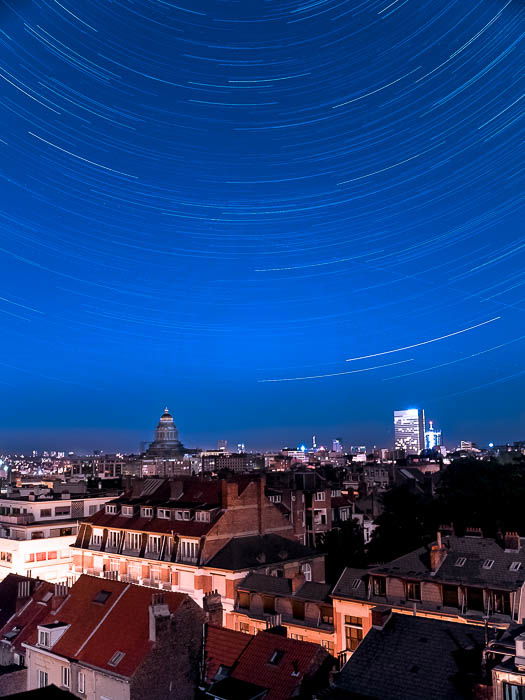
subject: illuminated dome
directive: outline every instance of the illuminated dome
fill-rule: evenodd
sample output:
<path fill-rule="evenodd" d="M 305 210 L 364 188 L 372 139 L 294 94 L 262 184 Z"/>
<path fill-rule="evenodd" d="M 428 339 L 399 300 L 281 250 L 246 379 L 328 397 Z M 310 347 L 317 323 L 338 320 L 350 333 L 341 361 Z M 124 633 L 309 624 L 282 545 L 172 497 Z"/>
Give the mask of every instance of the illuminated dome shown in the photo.
<path fill-rule="evenodd" d="M 166 407 L 160 419 L 161 421 L 172 422 L 173 420 L 173 418 L 169 411 L 170 410 Z"/>

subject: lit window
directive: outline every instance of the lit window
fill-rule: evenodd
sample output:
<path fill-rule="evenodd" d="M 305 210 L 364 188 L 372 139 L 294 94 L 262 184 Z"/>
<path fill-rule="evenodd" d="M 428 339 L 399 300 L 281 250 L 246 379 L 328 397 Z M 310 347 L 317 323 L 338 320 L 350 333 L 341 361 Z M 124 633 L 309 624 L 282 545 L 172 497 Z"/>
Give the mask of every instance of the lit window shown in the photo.
<path fill-rule="evenodd" d="M 170 510 L 166 509 L 158 509 L 157 512 L 157 516 L 160 518 L 166 519 L 170 519 L 171 518 L 171 514 Z"/>
<path fill-rule="evenodd" d="M 108 533 L 108 546 L 113 547 L 115 547 L 114 548 L 119 546 L 120 536 L 120 532 L 118 531 L 114 531 L 110 530 Z"/>
<path fill-rule="evenodd" d="M 117 506 L 115 505 L 110 504 L 106 504 L 105 508 L 105 512 L 108 514 L 116 514 L 117 512 Z"/>
<path fill-rule="evenodd" d="M 47 559 L 50 560 L 57 559 L 57 552 L 55 551 L 51 551 L 47 553 Z"/>
<path fill-rule="evenodd" d="M 362 618 L 345 615 L 345 635 L 346 649 L 350 651 L 354 651 L 363 639 Z"/>
<path fill-rule="evenodd" d="M 141 533 L 135 532 L 130 532 L 127 534 L 128 548 L 132 550 L 140 550 L 142 542 Z"/>
<path fill-rule="evenodd" d="M 326 500 L 325 499 L 325 492 L 317 492 L 315 495 L 315 500 L 322 501 Z"/>
<path fill-rule="evenodd" d="M 282 659 L 284 655 L 284 651 L 280 650 L 274 650 L 269 659 L 269 663 L 273 665 L 278 665 Z"/>
<path fill-rule="evenodd" d="M 406 590 L 407 596 L 407 600 L 414 601 L 421 601 L 421 586 L 419 582 L 407 582 Z"/>
<path fill-rule="evenodd" d="M 310 563 L 306 563 L 301 566 L 301 572 L 304 576 L 305 577 L 305 581 L 309 582 L 312 581 L 312 571 Z"/>
<path fill-rule="evenodd" d="M 122 506 L 122 515 L 126 516 L 127 517 L 131 517 L 133 514 L 133 507 L 131 506 Z"/>

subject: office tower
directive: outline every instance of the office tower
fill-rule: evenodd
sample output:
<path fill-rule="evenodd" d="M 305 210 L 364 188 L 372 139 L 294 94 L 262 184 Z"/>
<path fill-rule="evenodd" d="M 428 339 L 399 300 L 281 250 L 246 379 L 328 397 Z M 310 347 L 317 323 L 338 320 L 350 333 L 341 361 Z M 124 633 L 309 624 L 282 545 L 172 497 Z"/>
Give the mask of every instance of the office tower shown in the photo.
<path fill-rule="evenodd" d="M 425 432 L 425 449 L 432 450 L 442 445 L 442 437 L 441 430 L 434 428 L 432 420 L 428 420 L 428 428 Z"/>
<path fill-rule="evenodd" d="M 222 439 L 217 441 L 217 450 L 220 451 L 226 452 L 228 448 L 228 441 L 224 439 Z"/>
<path fill-rule="evenodd" d="M 419 454 L 424 448 L 424 429 L 425 421 L 423 409 L 408 409 L 406 410 L 394 411 L 395 450 L 404 450 L 405 454 Z"/>
<path fill-rule="evenodd" d="M 337 453 L 339 454 L 343 452 L 343 449 L 342 438 L 334 438 L 332 442 L 332 452 Z"/>

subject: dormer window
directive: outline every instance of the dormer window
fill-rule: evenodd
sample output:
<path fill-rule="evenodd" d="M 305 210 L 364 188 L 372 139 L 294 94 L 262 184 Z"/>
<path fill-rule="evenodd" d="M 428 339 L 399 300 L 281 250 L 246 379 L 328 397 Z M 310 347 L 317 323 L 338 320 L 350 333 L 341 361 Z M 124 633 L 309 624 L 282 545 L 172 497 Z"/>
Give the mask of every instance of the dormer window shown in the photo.
<path fill-rule="evenodd" d="M 46 648 L 50 648 L 51 644 L 51 636 L 49 631 L 45 630 L 39 630 L 38 637 L 38 645 L 43 647 Z"/>
<path fill-rule="evenodd" d="M 160 518 L 167 519 L 171 519 L 171 511 L 168 509 L 164 509 L 160 508 L 158 509 L 157 510 L 157 517 Z"/>
<path fill-rule="evenodd" d="M 269 659 L 268 662 L 273 665 L 278 665 L 282 659 L 284 655 L 284 651 L 277 649 L 275 650 L 274 650 Z"/>
<path fill-rule="evenodd" d="M 124 658 L 125 654 L 125 653 L 121 651 L 116 651 L 113 655 L 109 661 L 108 660 L 108 665 L 115 667 Z"/>
<path fill-rule="evenodd" d="M 131 506 L 122 506 L 122 510 L 121 512 L 123 516 L 129 517 L 133 516 L 133 507 Z"/>
<path fill-rule="evenodd" d="M 177 510 L 176 513 L 176 518 L 180 520 L 190 520 L 190 511 L 184 510 Z"/>
<path fill-rule="evenodd" d="M 325 499 L 325 492 L 323 491 L 319 492 L 318 491 L 315 495 L 315 500 L 322 501 L 326 500 Z"/>
<path fill-rule="evenodd" d="M 90 544 L 95 546 L 99 546 L 102 544 L 103 534 L 103 530 L 99 528 L 94 528 L 92 531 L 91 537 Z"/>
<path fill-rule="evenodd" d="M 153 516 L 153 508 L 151 507 L 144 507 L 141 509 L 141 513 L 142 517 L 147 518 L 152 518 Z"/>
<path fill-rule="evenodd" d="M 117 506 L 115 505 L 110 504 L 106 504 L 105 509 L 106 514 L 116 514 L 117 512 Z"/>
<path fill-rule="evenodd" d="M 196 521 L 205 522 L 209 522 L 210 518 L 210 516 L 209 512 L 205 511 L 196 511 L 195 516 Z"/>

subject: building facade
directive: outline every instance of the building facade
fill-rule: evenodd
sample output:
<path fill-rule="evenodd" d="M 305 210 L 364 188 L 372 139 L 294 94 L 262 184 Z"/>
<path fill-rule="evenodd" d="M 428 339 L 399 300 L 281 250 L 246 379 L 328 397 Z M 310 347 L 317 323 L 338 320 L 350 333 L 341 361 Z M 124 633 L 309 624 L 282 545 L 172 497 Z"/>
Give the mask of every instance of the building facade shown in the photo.
<path fill-rule="evenodd" d="M 425 422 L 424 411 L 421 409 L 407 409 L 405 410 L 394 411 L 394 416 L 395 450 L 402 450 L 406 454 L 418 454 L 424 449 L 425 443 L 424 438 Z"/>

